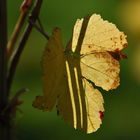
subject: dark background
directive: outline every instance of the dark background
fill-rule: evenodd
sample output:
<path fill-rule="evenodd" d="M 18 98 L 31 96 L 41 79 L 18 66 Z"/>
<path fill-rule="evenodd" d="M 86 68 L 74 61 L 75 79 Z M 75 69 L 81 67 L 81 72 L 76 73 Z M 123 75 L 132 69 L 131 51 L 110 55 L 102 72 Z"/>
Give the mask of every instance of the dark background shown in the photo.
<path fill-rule="evenodd" d="M 67 43 L 70 38 L 74 24 L 77 18 L 81 18 L 89 14 L 96 13 L 100 14 L 105 19 L 116 24 L 119 29 L 123 31 L 127 34 L 129 46 L 123 51 L 128 55 L 128 59 L 121 61 L 121 71 L 120 75 L 121 79 L 121 85 L 115 90 L 109 92 L 103 93 L 104 98 L 105 102 L 105 115 L 100 129 L 96 132 L 88 135 L 78 130 L 75 130 L 56 115 L 56 110 L 49 112 L 43 112 L 33 108 L 32 103 L 36 95 L 42 95 L 42 83 L 41 78 L 42 76 L 40 63 L 43 50 L 45 45 L 47 41 L 40 33 L 35 30 L 34 29 L 27 43 L 26 47 L 24 51 L 19 65 L 17 71 L 12 90 L 12 94 L 13 94 L 22 87 L 26 87 L 30 89 L 30 91 L 22 96 L 22 100 L 24 100 L 24 104 L 20 106 L 16 121 L 17 129 L 18 140 L 52 140 L 57 139 L 78 140 L 100 140 L 106 138 L 111 140 L 120 139 L 140 139 L 140 40 L 140 0 L 71 0 L 44 0 L 41 12 L 40 17 L 45 28 L 49 35 L 52 30 L 56 26 L 61 28 L 62 32 L 64 45 Z M 19 8 L 22 0 L 13 0 L 15 1 L 8 0 L 8 19 L 9 37 L 13 29 L 19 14 Z"/>

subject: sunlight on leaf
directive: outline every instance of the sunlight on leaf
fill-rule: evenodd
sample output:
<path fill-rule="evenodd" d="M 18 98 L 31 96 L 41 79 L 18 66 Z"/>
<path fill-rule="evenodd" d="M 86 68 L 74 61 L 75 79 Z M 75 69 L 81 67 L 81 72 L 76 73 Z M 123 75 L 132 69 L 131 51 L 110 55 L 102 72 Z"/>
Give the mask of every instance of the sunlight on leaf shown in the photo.
<path fill-rule="evenodd" d="M 82 75 L 88 79 L 89 79 L 94 82 L 96 86 L 99 86 L 108 91 L 108 90 L 117 88 L 119 84 L 120 79 L 119 78 L 119 73 L 120 69 L 119 62 L 112 57 L 108 52 L 94 52 L 96 53 L 89 54 L 81 58 L 81 63 Z"/>
<path fill-rule="evenodd" d="M 126 37 L 123 32 L 120 32 L 114 24 L 108 22 L 103 20 L 100 15 L 93 14 L 93 15 L 89 17 L 85 17 L 84 19 L 78 19 L 74 27 L 72 42 L 72 50 L 75 51 L 76 47 L 76 46 L 81 45 L 81 47 L 80 54 L 84 54 L 93 52 L 98 51 L 111 51 L 115 52 L 116 51 L 120 51 L 127 46 L 127 42 Z"/>
<path fill-rule="evenodd" d="M 34 102 L 33 101 L 33 106 L 39 109 L 44 110 L 52 110 L 56 104 L 58 114 L 67 122 L 72 125 L 76 129 L 81 129 L 87 133 L 91 133 L 96 131 L 100 127 L 102 120 L 104 109 L 103 105 L 104 101 L 102 95 L 99 90 L 95 88 L 91 82 L 92 82 L 97 86 L 101 87 L 106 90 L 109 90 L 117 88 L 119 84 L 119 73 L 120 69 L 119 62 L 120 59 L 123 55 L 119 52 L 127 46 L 126 36 L 121 32 L 117 29 L 115 25 L 106 21 L 103 21 L 99 15 L 93 14 L 92 16 L 88 16 L 82 19 L 77 21 L 74 27 L 72 39 L 64 51 L 63 48 L 61 39 L 60 30 L 57 28 L 54 29 L 53 33 L 48 42 L 45 49 L 42 62 L 43 74 L 43 89 L 44 91 L 43 96 L 37 96 Z M 116 59 L 116 55 L 118 59 Z"/>
<path fill-rule="evenodd" d="M 113 58 L 109 52 L 113 52 L 117 54 L 120 51 L 124 48 L 127 47 L 127 42 L 126 37 L 123 32 L 119 31 L 114 24 L 107 22 L 109 21 L 105 21 L 98 15 L 94 14 L 90 17 L 87 17 L 83 19 L 80 20 L 78 19 L 74 27 L 72 42 L 72 50 L 76 52 L 80 52 L 81 56 L 82 55 L 81 59 L 81 63 L 82 75 L 88 79 L 95 83 L 95 85 L 99 86 L 106 90 L 114 89 L 118 87 L 119 83 L 119 70 L 120 72 L 119 62 Z"/>

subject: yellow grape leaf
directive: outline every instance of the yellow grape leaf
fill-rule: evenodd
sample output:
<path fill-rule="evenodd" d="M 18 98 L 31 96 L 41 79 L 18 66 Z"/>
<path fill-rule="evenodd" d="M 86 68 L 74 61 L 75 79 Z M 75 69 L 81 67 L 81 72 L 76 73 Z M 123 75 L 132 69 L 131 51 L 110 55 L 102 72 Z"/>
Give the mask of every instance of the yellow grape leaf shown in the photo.
<path fill-rule="evenodd" d="M 115 59 L 107 52 L 97 52 L 89 54 L 81 57 L 81 63 L 82 75 L 88 79 L 89 79 L 97 86 L 99 86 L 103 88 L 103 89 L 109 91 L 107 90 L 113 89 L 118 87 L 120 79 L 119 76 L 120 69 L 119 62 Z"/>
<path fill-rule="evenodd" d="M 86 17 L 83 19 L 78 19 L 75 24 L 73 32 L 72 45 L 72 50 L 74 53 L 78 44 L 81 47 L 80 54 L 83 54 L 100 51 L 120 51 L 127 46 L 127 42 L 126 37 L 123 32 L 120 32 L 114 24 L 108 22 L 103 20 L 100 15 L 93 14 L 92 16 Z"/>
<path fill-rule="evenodd" d="M 55 104 L 56 106 L 57 104 L 57 109 L 60 115 L 63 119 L 69 123 L 76 129 L 80 129 L 86 132 L 86 133 L 90 133 L 95 131 L 99 128 L 102 121 L 101 113 L 102 115 L 104 111 L 103 102 L 103 98 L 100 92 L 91 85 L 86 79 L 81 76 L 80 59 L 76 57 L 76 58 L 66 53 L 64 55 L 63 51 L 60 37 L 60 33 L 58 29 L 55 29 L 52 36 L 49 40 L 45 49 L 42 62 L 43 64 L 43 84 L 44 92 L 43 96 L 37 96 L 34 102 L 33 101 L 33 106 L 39 109 L 44 110 L 52 110 Z"/>
<path fill-rule="evenodd" d="M 92 81 L 97 86 L 99 86 L 108 91 L 108 90 L 117 88 L 119 84 L 120 79 L 119 78 L 119 72 L 120 70 L 119 61 L 115 59 L 112 55 L 114 52 L 114 54 L 119 56 L 120 57 L 124 57 L 120 52 L 121 50 L 127 46 L 127 42 L 126 37 L 123 32 L 120 32 L 114 24 L 108 22 L 103 20 L 100 15 L 93 14 L 93 15 L 80 20 L 80 19 L 77 20 L 75 26 L 74 26 L 72 42 L 71 48 L 73 52 L 78 53 L 80 52 L 81 58 L 81 65 L 82 75 L 86 78 Z"/>
<path fill-rule="evenodd" d="M 63 86 L 65 83 L 66 88 L 63 93 L 58 99 L 57 110 L 58 108 L 59 115 L 61 115 L 65 121 L 69 122 L 75 129 L 80 129 L 86 132 L 86 133 L 90 133 L 94 132 L 99 128 L 101 123 L 102 123 L 102 119 L 101 114 L 103 114 L 104 110 L 103 103 L 103 98 L 100 92 L 91 85 L 86 79 L 81 76 L 80 67 L 79 63 L 80 59 L 72 57 L 71 58 L 68 54 L 65 58 L 66 58 L 65 62 L 66 70 L 66 74 Z"/>
<path fill-rule="evenodd" d="M 67 47 L 64 52 L 63 50 L 60 33 L 60 29 L 54 29 L 53 33 L 48 42 L 45 49 L 42 62 L 43 66 L 43 96 L 37 96 L 33 104 L 34 107 L 44 110 L 52 110 L 55 105 L 56 105 L 58 113 L 63 119 L 69 123 L 76 129 L 81 129 L 87 133 L 91 133 L 96 131 L 100 126 L 102 120 L 104 109 L 103 105 L 104 101 L 102 96 L 98 89 L 94 89 L 92 82 L 97 86 L 99 86 L 106 90 L 117 88 L 119 84 L 119 74 L 120 68 L 118 59 L 125 57 L 123 56 L 120 51 L 127 46 L 126 36 L 118 30 L 115 25 L 106 21 L 103 21 L 99 15 L 94 14 L 83 19 L 77 21 L 74 27 L 72 39 Z"/>
<path fill-rule="evenodd" d="M 83 79 L 84 88 L 86 92 L 85 97 L 86 101 L 87 113 L 87 129 L 88 127 L 87 132 L 90 133 L 95 132 L 100 126 L 100 125 L 102 122 L 102 120 L 104 109 L 103 105 L 104 101 L 102 96 L 100 92 L 98 91 L 100 90 L 95 89 L 87 80 Z M 84 117 L 84 121 L 86 121 L 85 119 Z"/>
<path fill-rule="evenodd" d="M 75 57 L 71 56 L 67 51 L 64 55 L 63 51 L 60 37 L 60 33 L 58 29 L 55 29 L 47 44 L 43 57 L 43 82 L 44 92 L 43 96 L 37 96 L 33 104 L 34 107 L 44 110 L 52 110 L 55 104 L 57 105 L 57 109 L 60 115 L 63 119 L 69 123 L 76 129 L 80 129 L 88 133 L 94 132 L 95 131 L 99 128 L 102 121 L 101 113 L 102 115 L 104 111 L 103 102 L 103 98 L 100 92 L 91 85 L 86 79 L 82 77 L 81 73 L 80 62 L 80 58 Z"/>

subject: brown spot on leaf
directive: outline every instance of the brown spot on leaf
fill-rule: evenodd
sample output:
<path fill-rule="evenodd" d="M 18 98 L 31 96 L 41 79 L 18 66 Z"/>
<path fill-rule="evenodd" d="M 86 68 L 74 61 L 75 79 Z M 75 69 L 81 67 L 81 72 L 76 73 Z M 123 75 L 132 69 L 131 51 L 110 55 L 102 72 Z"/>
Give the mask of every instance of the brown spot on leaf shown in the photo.
<path fill-rule="evenodd" d="M 105 112 L 100 111 L 99 112 L 101 121 L 102 119 L 103 121 L 104 113 Z"/>
<path fill-rule="evenodd" d="M 114 52 L 109 52 L 113 58 L 119 61 L 123 59 L 126 59 L 127 57 L 127 55 L 126 55 L 121 52 L 117 50 Z"/>

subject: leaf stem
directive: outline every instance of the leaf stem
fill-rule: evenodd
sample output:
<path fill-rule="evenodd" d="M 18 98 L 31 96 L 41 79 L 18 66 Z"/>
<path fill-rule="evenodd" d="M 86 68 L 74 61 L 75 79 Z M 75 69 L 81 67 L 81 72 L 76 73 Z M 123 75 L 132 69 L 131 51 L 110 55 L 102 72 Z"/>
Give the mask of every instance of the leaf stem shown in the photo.
<path fill-rule="evenodd" d="M 35 23 L 33 21 L 29 21 L 35 28 L 35 29 L 41 33 L 48 41 L 49 39 L 49 35 L 45 32 L 41 23 L 39 22 L 40 27 Z"/>

